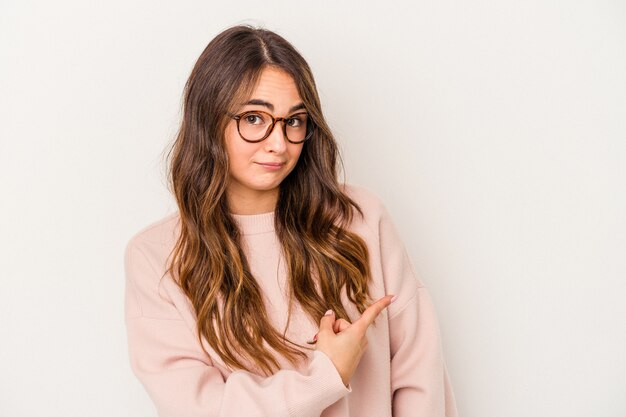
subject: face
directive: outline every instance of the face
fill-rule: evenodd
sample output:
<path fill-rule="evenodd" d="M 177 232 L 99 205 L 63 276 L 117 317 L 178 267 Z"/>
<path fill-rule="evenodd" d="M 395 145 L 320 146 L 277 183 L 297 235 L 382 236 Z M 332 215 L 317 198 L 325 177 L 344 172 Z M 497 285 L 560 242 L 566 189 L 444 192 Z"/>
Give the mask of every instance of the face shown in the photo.
<path fill-rule="evenodd" d="M 232 213 L 245 214 L 263 213 L 274 210 L 278 196 L 279 186 L 282 181 L 294 168 L 302 151 L 303 143 L 293 144 L 284 137 L 282 121 L 276 123 L 272 132 L 265 140 L 255 143 L 246 142 L 238 133 L 236 121 L 232 119 L 226 127 L 225 139 L 230 168 L 230 179 L 227 189 Z M 302 102 L 292 77 L 282 70 L 267 66 L 262 72 L 256 86 L 249 99 L 235 110 L 236 114 L 251 110 L 260 110 L 271 114 L 275 117 L 285 117 L 302 111 Z M 274 166 L 262 165 L 280 163 L 280 166 Z"/>

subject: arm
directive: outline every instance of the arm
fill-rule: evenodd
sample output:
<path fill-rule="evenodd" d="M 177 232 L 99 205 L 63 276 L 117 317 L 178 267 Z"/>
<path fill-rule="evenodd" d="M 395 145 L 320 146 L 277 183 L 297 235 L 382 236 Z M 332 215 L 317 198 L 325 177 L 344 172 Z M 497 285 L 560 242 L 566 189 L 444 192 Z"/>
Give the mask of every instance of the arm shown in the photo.
<path fill-rule="evenodd" d="M 152 266 L 140 247 L 131 241 L 126 249 L 125 258 L 126 288 L 125 312 L 131 368 L 143 385 L 154 403 L 161 417 L 180 417 L 295 416 L 318 417 L 323 410 L 352 390 L 346 387 L 329 357 L 322 352 L 316 350 L 306 372 L 302 373 L 291 370 L 280 370 L 270 377 L 264 377 L 242 370 L 233 371 L 226 380 L 202 350 L 196 336 L 188 327 L 172 301 L 159 294 L 158 283 L 160 276 Z"/>
<path fill-rule="evenodd" d="M 393 397 L 393 417 L 458 417 L 453 392 L 443 357 L 439 327 L 430 295 L 425 287 L 420 287 L 404 308 L 389 319 L 390 327 L 392 387 Z"/>
<path fill-rule="evenodd" d="M 395 226 L 387 210 L 381 202 L 381 214 L 378 227 L 382 268 L 388 292 L 398 294 L 398 299 L 389 309 L 391 368 L 392 404 L 394 417 L 458 417 L 455 400 L 443 357 L 440 332 L 435 310 L 429 293 L 417 276 Z"/>

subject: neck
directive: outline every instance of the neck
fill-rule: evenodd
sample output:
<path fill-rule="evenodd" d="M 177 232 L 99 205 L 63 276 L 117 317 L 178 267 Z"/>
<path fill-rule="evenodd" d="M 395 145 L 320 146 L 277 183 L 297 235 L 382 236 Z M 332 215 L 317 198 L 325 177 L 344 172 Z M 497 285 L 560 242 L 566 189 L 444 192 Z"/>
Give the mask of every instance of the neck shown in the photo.
<path fill-rule="evenodd" d="M 279 188 L 274 188 L 276 189 L 265 191 L 259 191 L 242 193 L 237 190 L 229 190 L 228 195 L 228 203 L 231 214 L 248 215 L 261 214 L 274 211 L 277 203 Z"/>

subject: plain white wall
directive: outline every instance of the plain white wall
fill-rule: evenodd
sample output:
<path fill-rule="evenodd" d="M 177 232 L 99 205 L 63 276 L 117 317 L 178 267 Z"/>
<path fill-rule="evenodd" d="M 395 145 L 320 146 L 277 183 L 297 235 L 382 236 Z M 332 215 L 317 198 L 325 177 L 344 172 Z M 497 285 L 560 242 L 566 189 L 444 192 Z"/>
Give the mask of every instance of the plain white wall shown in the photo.
<path fill-rule="evenodd" d="M 260 24 L 285 36 L 300 50 L 313 68 L 327 117 L 341 144 L 348 181 L 377 190 L 392 213 L 415 265 L 434 297 L 444 340 L 444 351 L 462 417 L 623 417 L 626 413 L 626 221 L 626 76 L 626 7 L 624 1 L 527 1 L 265 2 L 244 0 L 236 2 L 71 1 L 2 3 L 0 11 L 0 132 L 1 229 L 0 346 L 0 417 L 155 416 L 153 405 L 129 369 L 123 316 L 123 250 L 128 238 L 140 228 L 174 210 L 176 204 L 166 189 L 162 154 L 176 131 L 183 85 L 198 55 L 217 32 L 239 22 Z"/>

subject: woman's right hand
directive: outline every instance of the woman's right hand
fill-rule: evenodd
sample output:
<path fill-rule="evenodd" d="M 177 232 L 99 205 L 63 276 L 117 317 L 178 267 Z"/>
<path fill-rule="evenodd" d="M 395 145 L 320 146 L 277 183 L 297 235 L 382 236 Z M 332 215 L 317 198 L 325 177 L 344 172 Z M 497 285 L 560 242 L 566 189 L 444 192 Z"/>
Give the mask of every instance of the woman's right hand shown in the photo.
<path fill-rule="evenodd" d="M 316 350 L 320 350 L 330 358 L 338 371 L 345 385 L 348 386 L 351 378 L 367 346 L 367 339 L 365 335 L 368 328 L 384 308 L 391 304 L 393 296 L 388 295 L 381 298 L 368 307 L 363 313 L 360 318 L 351 324 L 344 320 L 339 320 L 335 321 L 335 314 L 330 309 L 326 316 L 321 317 L 319 330 L 317 337 Z"/>

